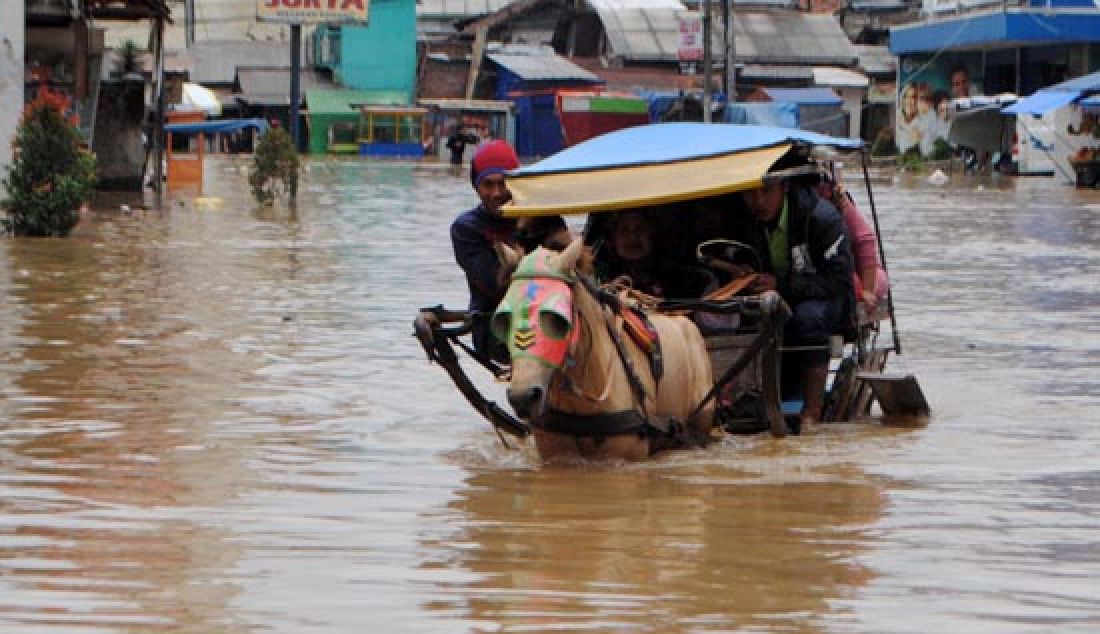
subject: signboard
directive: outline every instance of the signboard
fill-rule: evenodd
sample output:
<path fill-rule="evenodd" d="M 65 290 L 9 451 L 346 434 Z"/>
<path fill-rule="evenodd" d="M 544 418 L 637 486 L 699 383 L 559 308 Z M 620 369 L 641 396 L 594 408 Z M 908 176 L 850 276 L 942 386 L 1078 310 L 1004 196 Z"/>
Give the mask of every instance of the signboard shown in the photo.
<path fill-rule="evenodd" d="M 696 62 L 703 59 L 703 35 L 702 20 L 699 12 L 684 12 L 679 18 L 677 58 L 681 62 Z"/>
<path fill-rule="evenodd" d="M 258 21 L 304 24 L 313 23 L 367 22 L 369 5 L 369 0 L 256 0 L 256 16 Z"/>

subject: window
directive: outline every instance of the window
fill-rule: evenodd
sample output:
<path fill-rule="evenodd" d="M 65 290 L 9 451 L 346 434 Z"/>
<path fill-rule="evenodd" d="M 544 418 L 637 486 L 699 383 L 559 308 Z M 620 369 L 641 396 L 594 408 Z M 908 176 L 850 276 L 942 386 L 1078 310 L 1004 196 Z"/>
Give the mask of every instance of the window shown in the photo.
<path fill-rule="evenodd" d="M 372 143 L 420 143 L 422 138 L 423 120 L 423 113 L 410 114 L 369 112 L 364 114 L 361 123 L 360 140 Z"/>
<path fill-rule="evenodd" d="M 329 129 L 329 145 L 356 144 L 357 127 L 354 122 L 340 122 L 332 125 Z"/>

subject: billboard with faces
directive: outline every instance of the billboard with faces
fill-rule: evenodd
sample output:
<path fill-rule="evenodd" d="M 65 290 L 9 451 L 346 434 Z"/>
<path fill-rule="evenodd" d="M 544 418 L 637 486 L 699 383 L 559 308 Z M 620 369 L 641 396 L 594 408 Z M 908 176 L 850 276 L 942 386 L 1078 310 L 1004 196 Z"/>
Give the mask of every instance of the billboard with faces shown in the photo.
<path fill-rule="evenodd" d="M 938 139 L 947 140 L 949 124 L 951 98 L 978 96 L 981 92 L 981 53 L 944 53 L 933 56 L 905 56 L 900 60 L 896 118 L 895 140 L 900 153 L 914 150 L 927 157 L 931 155 Z"/>

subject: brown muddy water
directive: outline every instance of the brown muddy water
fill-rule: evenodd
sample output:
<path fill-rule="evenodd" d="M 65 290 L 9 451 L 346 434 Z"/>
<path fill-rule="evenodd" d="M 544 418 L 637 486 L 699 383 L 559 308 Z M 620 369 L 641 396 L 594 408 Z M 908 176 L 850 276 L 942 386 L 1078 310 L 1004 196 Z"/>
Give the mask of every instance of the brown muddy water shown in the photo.
<path fill-rule="evenodd" d="M 297 210 L 254 208 L 240 164 L 213 162 L 205 197 L 171 199 L 163 211 L 94 213 L 69 240 L 0 238 L 0 632 L 459 632 L 1081 632 L 1100 632 L 1100 196 L 1043 180 L 956 180 L 946 187 L 882 179 L 877 190 L 905 352 L 890 367 L 918 374 L 936 413 L 923 430 L 837 424 L 797 438 L 737 437 L 703 451 L 676 454 L 639 466 L 541 469 L 530 451 L 506 451 L 409 335 L 418 306 L 465 304 L 464 280 L 452 262 L 447 230 L 451 217 L 474 202 L 467 179 L 438 166 L 337 161 L 311 162 Z"/>

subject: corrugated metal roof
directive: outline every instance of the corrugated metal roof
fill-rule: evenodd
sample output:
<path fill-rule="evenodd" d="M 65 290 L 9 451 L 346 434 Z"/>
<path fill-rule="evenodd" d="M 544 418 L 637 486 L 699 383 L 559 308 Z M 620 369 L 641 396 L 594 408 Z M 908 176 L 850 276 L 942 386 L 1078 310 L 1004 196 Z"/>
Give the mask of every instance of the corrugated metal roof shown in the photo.
<path fill-rule="evenodd" d="M 512 0 L 418 0 L 416 10 L 417 18 L 438 18 L 442 17 L 457 18 L 465 18 L 488 14 L 498 10 L 512 2 Z"/>
<path fill-rule="evenodd" d="M 852 11 L 865 12 L 896 12 L 905 11 L 909 8 L 905 0 L 851 0 L 849 6 Z"/>
<path fill-rule="evenodd" d="M 550 48 L 522 46 L 507 46 L 509 47 L 491 48 L 485 55 L 492 61 L 526 81 L 551 80 L 577 80 L 597 83 L 601 81 L 598 76 L 576 65 L 555 53 Z"/>
<path fill-rule="evenodd" d="M 782 10 L 752 12 L 740 10 L 735 15 L 734 28 L 736 60 L 743 63 L 827 65 L 848 66 L 854 64 L 856 53 L 847 36 L 833 15 L 807 14 Z"/>
<path fill-rule="evenodd" d="M 897 58 L 890 52 L 888 47 L 884 45 L 854 45 L 858 59 L 858 67 L 869 75 L 894 75 L 897 67 Z"/>
<path fill-rule="evenodd" d="M 588 0 L 588 5 L 596 11 L 609 10 L 643 9 L 647 10 L 664 9 L 672 9 L 685 10 L 685 7 L 680 0 Z"/>
<path fill-rule="evenodd" d="M 505 112 L 510 111 L 516 106 L 512 101 L 487 100 L 456 98 L 429 98 L 427 99 L 419 99 L 418 104 L 430 107 L 437 107 L 443 110 L 470 110 L 493 111 L 501 111 Z"/>
<path fill-rule="evenodd" d="M 746 80 L 766 81 L 772 80 L 812 82 L 814 78 L 813 69 L 807 66 L 746 64 L 738 72 L 739 77 Z"/>
<path fill-rule="evenodd" d="M 392 105 L 407 105 L 408 101 L 406 94 L 399 91 L 370 91 L 315 89 L 305 91 L 308 109 L 311 114 L 337 114 L 358 115 L 360 106 L 367 104 Z"/>
<path fill-rule="evenodd" d="M 858 71 L 843 68 L 833 67 L 812 67 L 812 71 L 815 84 L 819 86 L 841 87 L 848 88 L 866 88 L 869 84 L 869 80 L 866 75 Z"/>
<path fill-rule="evenodd" d="M 676 67 L 629 66 L 618 68 L 605 68 L 600 58 L 572 58 L 573 62 L 594 73 L 606 82 L 606 89 L 628 91 L 668 91 L 673 92 L 697 90 L 701 88 L 702 75 L 681 75 Z"/>
<path fill-rule="evenodd" d="M 291 73 L 289 68 L 245 68 L 238 68 L 236 76 L 241 90 L 241 99 L 251 104 L 289 105 L 290 79 Z M 304 98 L 308 90 L 317 88 L 326 89 L 336 88 L 334 83 L 310 70 L 302 70 L 299 75 L 301 94 Z"/>
<path fill-rule="evenodd" d="M 290 64 L 290 50 L 289 43 L 283 42 L 244 41 L 217 41 L 197 42 L 190 48 L 183 51 L 166 52 L 166 70 L 184 70 L 189 72 L 190 81 L 201 84 L 229 84 L 233 82 L 238 67 L 255 67 Z M 176 61 L 172 64 L 168 60 L 169 56 Z"/>
<path fill-rule="evenodd" d="M 644 3 L 639 0 L 596 0 L 595 6 L 605 31 L 612 54 L 624 60 L 652 62 L 676 62 L 679 39 L 679 29 L 680 17 L 688 12 L 678 0 L 648 0 Z M 713 50 L 722 51 L 722 29 L 720 23 L 716 22 L 712 35 Z M 715 55 L 716 66 L 722 62 L 721 55 Z"/>

